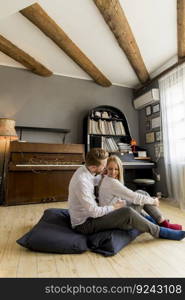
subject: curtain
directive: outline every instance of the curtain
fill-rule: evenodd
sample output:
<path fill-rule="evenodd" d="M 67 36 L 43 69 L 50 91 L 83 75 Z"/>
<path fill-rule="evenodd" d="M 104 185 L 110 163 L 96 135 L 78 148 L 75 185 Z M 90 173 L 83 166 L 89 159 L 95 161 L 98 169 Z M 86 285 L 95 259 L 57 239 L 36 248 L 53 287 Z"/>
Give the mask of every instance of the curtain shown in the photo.
<path fill-rule="evenodd" d="M 176 202 L 181 209 L 185 209 L 185 63 L 164 76 L 159 80 L 159 84 L 161 105 L 162 130 L 164 153 L 164 159 L 166 172 L 167 182 L 167 187 L 170 198 L 175 202 Z"/>

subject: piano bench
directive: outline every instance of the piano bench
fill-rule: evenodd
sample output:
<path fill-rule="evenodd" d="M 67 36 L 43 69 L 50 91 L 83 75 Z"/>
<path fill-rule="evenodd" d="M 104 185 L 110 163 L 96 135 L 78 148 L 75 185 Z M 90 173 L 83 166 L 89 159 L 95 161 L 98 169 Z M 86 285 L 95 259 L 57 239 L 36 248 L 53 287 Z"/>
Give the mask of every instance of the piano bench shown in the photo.
<path fill-rule="evenodd" d="M 137 189 L 141 189 L 148 192 L 152 197 L 154 193 L 153 192 L 153 188 L 155 184 L 155 180 L 154 179 L 140 178 L 136 178 L 138 179 L 134 179 L 133 182 L 135 184 Z"/>

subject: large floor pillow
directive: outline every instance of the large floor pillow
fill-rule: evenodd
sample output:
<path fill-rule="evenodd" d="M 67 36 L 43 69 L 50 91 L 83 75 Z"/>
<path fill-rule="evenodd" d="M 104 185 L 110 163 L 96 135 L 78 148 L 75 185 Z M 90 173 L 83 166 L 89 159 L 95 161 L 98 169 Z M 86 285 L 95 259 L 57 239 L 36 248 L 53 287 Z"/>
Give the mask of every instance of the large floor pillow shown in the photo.
<path fill-rule="evenodd" d="M 24 236 L 17 240 L 18 244 L 31 250 L 37 251 L 59 253 L 66 254 L 70 254 L 81 253 L 88 250 L 87 241 L 87 237 L 84 235 L 75 232 L 71 227 L 69 214 L 67 209 L 46 209 L 43 215 L 39 222 L 27 233 Z"/>
<path fill-rule="evenodd" d="M 94 252 L 99 253 L 105 256 L 112 256 L 114 255 L 136 238 L 137 236 L 141 234 L 141 232 L 135 229 L 129 230 L 121 230 L 115 229 L 113 230 L 108 230 L 92 234 L 88 236 L 88 247 Z"/>
<path fill-rule="evenodd" d="M 112 230 L 108 230 L 96 233 L 88 236 L 88 245 L 90 249 L 94 252 L 99 253 L 105 256 L 111 256 L 116 254 L 117 253 L 126 246 L 132 241 L 139 235 L 142 233 L 138 230 L 137 229 L 125 230 L 121 230 L 116 229 Z M 151 216 L 147 215 L 142 215 L 151 222 L 157 224 L 156 222 Z"/>

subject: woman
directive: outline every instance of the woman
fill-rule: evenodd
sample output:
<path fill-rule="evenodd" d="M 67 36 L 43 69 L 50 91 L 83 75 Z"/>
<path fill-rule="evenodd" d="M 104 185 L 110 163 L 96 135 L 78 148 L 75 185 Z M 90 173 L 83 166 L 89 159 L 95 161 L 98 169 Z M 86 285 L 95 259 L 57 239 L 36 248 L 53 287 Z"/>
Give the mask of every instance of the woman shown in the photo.
<path fill-rule="evenodd" d="M 124 201 L 124 206 L 130 206 L 140 213 L 141 213 L 143 208 L 147 212 L 158 225 L 169 228 L 177 230 L 182 230 L 182 226 L 178 224 L 172 224 L 163 217 L 160 211 L 157 207 L 159 206 L 159 202 L 158 198 L 152 198 L 147 192 L 141 191 L 134 192 L 126 187 L 124 186 L 123 177 L 123 169 L 121 160 L 115 155 L 113 155 L 108 158 L 106 170 L 106 174 L 102 179 L 99 189 L 99 202 L 100 206 L 104 206 L 113 204 L 117 201 Z"/>

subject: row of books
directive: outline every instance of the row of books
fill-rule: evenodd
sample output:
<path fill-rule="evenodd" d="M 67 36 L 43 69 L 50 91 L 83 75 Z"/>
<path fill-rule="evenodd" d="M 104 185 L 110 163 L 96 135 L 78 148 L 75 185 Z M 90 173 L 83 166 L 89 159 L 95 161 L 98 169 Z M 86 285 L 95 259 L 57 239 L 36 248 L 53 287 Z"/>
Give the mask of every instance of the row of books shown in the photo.
<path fill-rule="evenodd" d="M 121 143 L 116 144 L 115 140 L 112 138 L 108 138 L 102 137 L 101 147 L 107 151 L 110 152 L 115 152 L 128 153 L 132 151 L 130 144 L 122 143 L 124 145 L 121 145 Z"/>
<path fill-rule="evenodd" d="M 120 116 L 113 112 L 101 111 L 92 111 L 91 114 L 91 118 L 101 118 L 110 119 L 114 118 L 116 119 L 120 119 Z"/>
<path fill-rule="evenodd" d="M 101 144 L 101 148 L 102 148 L 109 152 L 115 152 L 119 151 L 119 149 L 114 139 L 115 138 L 110 138 L 102 137 Z"/>
<path fill-rule="evenodd" d="M 90 147 L 94 148 L 95 147 L 100 147 L 104 149 L 109 152 L 114 152 L 129 153 L 131 150 L 132 152 L 131 145 L 127 143 L 119 142 L 117 143 L 114 138 L 115 137 L 108 137 L 100 136 L 96 137 L 94 136 L 90 136 L 90 141 L 89 139 L 90 145 Z"/>
<path fill-rule="evenodd" d="M 125 136 L 126 134 L 125 129 L 122 122 L 120 121 L 112 121 L 100 120 L 102 119 L 97 120 L 89 119 L 88 122 L 88 134 L 94 134 L 111 135 L 120 135 Z"/>

